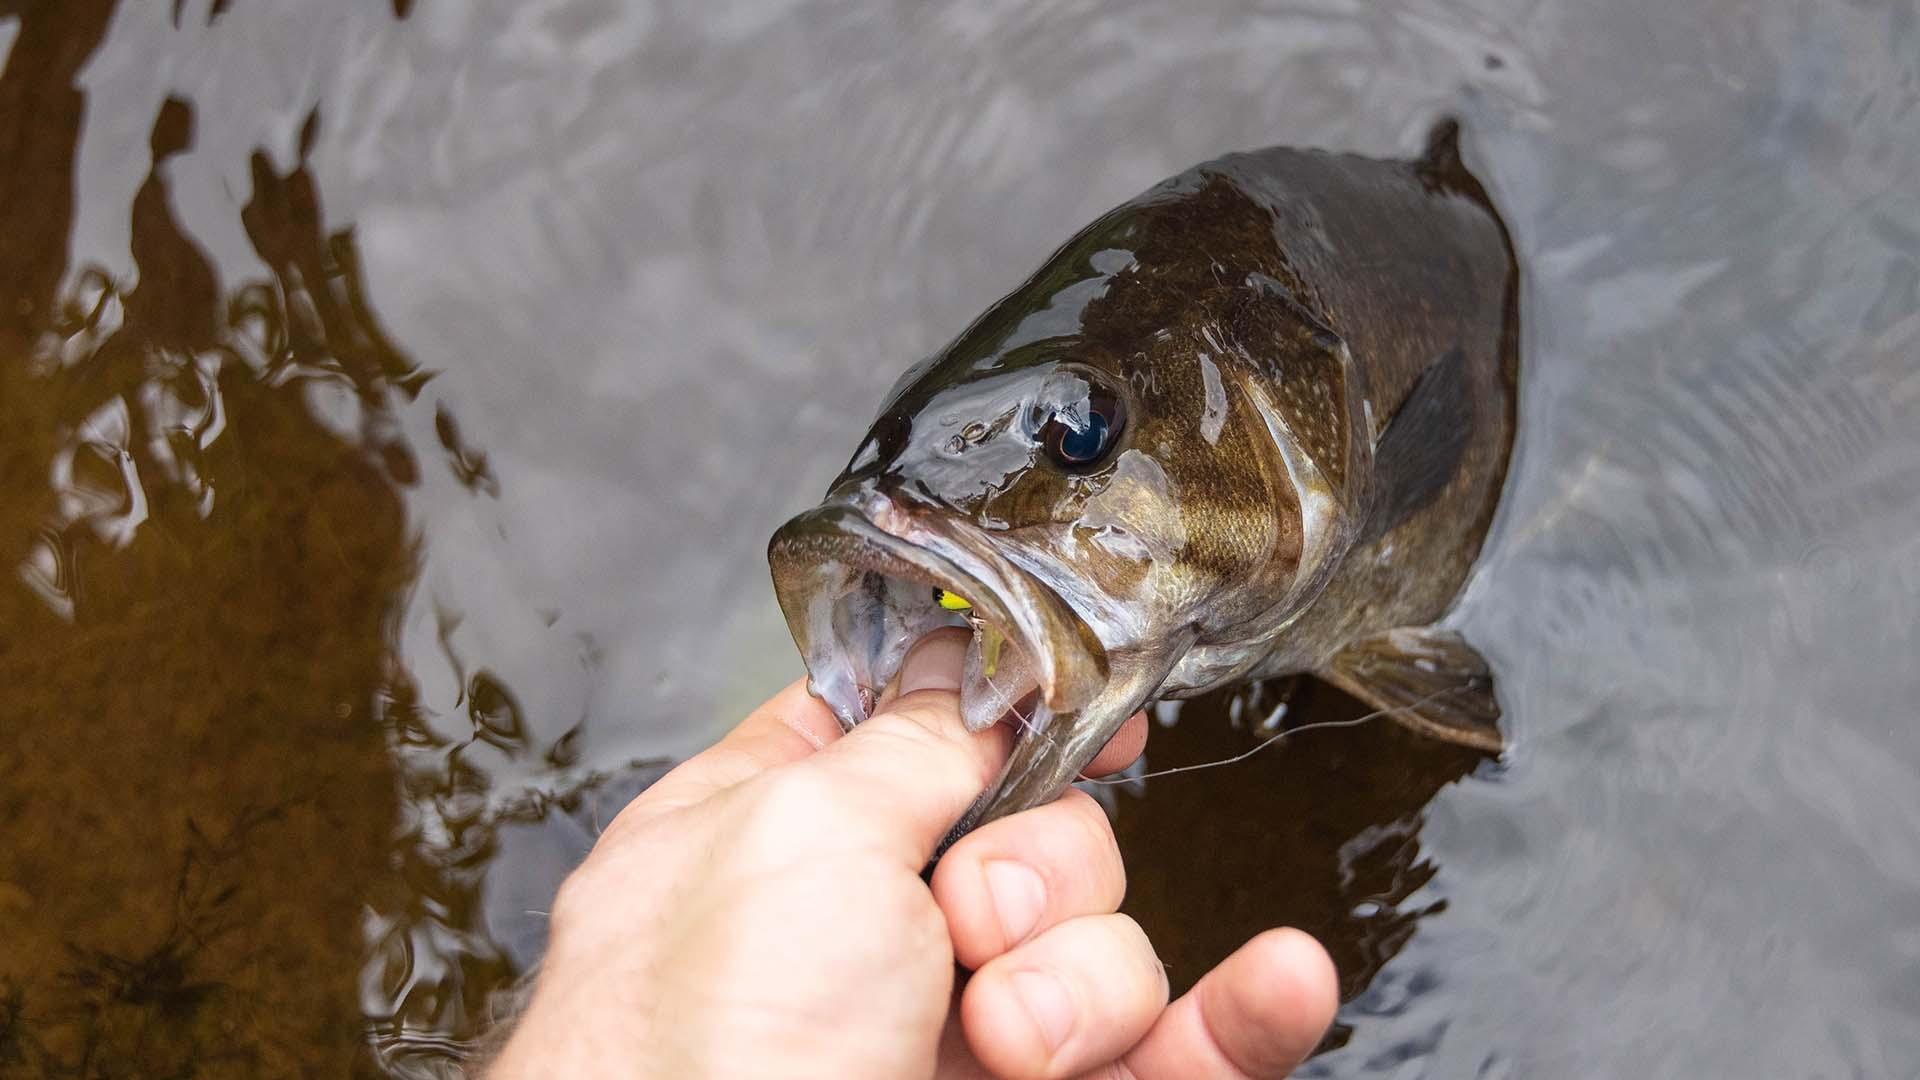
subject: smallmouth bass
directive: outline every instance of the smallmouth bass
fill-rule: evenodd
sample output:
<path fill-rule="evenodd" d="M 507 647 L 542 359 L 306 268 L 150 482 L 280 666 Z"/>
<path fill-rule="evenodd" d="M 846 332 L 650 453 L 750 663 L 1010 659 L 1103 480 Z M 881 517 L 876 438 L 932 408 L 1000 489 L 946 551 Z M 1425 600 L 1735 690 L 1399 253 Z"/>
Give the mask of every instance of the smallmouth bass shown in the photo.
<path fill-rule="evenodd" d="M 1423 733 L 1495 753 L 1503 747 L 1488 666 L 1456 632 L 1437 626 L 1467 577 L 1497 506 L 1513 436 L 1518 360 L 1518 275 L 1506 229 L 1459 155 L 1455 124 L 1438 126 L 1423 157 L 1409 163 L 1280 148 L 1225 156 L 1172 177 L 1089 224 L 947 346 L 903 375 L 824 501 L 780 527 L 768 548 L 776 593 L 816 693 L 848 728 L 867 717 L 913 641 L 940 625 L 973 627 L 960 698 L 971 729 L 1013 718 L 1020 730 L 1006 770 L 951 834 L 1058 797 L 1131 713 L 1154 699 L 1188 697 L 1238 682 L 1304 671 L 1328 680 Z"/>

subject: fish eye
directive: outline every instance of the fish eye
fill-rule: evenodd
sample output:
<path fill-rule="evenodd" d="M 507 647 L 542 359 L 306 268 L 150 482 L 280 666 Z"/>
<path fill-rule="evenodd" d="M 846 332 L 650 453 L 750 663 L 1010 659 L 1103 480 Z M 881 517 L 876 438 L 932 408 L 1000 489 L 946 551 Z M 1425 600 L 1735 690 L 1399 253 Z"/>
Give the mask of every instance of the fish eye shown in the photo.
<path fill-rule="evenodd" d="M 1040 434 L 1042 445 L 1050 459 L 1058 466 L 1070 472 L 1084 472 L 1096 466 L 1111 452 L 1125 426 L 1125 410 L 1121 399 L 1110 391 L 1095 386 L 1084 400 L 1069 407 L 1056 407 L 1042 426 Z"/>

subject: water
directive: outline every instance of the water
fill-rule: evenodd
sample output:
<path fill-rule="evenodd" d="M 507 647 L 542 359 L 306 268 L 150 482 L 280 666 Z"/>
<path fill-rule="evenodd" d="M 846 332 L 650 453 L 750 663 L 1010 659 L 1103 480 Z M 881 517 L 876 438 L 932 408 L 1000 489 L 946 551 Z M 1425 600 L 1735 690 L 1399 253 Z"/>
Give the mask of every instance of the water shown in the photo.
<path fill-rule="evenodd" d="M 1403 155 L 1443 109 L 1465 118 L 1469 156 L 1505 211 L 1525 266 L 1526 384 L 1509 495 L 1461 617 L 1500 675 L 1515 752 L 1496 767 L 1378 726 L 1301 734 L 1231 768 L 1167 778 L 1115 797 L 1137 913 L 1185 983 L 1258 927 L 1294 921 L 1329 941 L 1351 1000 L 1311 1076 L 1913 1076 L 1920 1067 L 1920 684 L 1913 613 L 1920 586 L 1920 40 L 1912 4 L 1499 0 L 1429 3 L 868 5 L 368 2 L 66 0 L 0 11 L 0 565 L 0 1009 L 0 1075 L 439 1073 L 485 1020 L 489 994 L 537 956 L 550 890 L 620 803 L 799 670 L 765 580 L 764 538 L 836 472 L 885 388 L 1092 216 L 1166 175 L 1224 151 L 1283 142 Z M 1236 753 L 1256 742 L 1277 690 L 1186 706 L 1148 749 L 1154 767 Z M 1305 685 L 1285 722 L 1354 715 L 1355 703 Z"/>

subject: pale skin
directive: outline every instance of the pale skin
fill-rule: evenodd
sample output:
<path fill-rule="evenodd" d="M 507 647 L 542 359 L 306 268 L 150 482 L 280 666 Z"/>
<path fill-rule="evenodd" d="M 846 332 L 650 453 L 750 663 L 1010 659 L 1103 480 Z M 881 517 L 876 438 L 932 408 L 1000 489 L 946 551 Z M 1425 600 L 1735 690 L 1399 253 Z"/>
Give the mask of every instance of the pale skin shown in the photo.
<path fill-rule="evenodd" d="M 1081 792 L 978 828 L 945 853 L 929 885 L 920 872 L 945 830 L 997 772 L 1011 741 L 1005 727 L 970 736 L 960 721 L 957 690 L 967 634 L 943 630 L 918 643 L 873 718 L 844 736 L 828 710 L 796 684 L 776 695 L 715 746 L 678 767 L 620 812 L 554 900 L 548 954 L 524 1016 L 487 1075 L 492 1080 L 540 1077 L 1010 1078 L 1091 1077 L 1136 1080 L 1286 1076 L 1329 1027 L 1336 1003 L 1335 971 L 1322 946 L 1298 930 L 1270 930 L 1251 940 L 1169 1005 L 1166 974 L 1142 928 L 1118 911 L 1125 873 L 1107 816 Z M 1088 771 L 1112 772 L 1141 753 L 1147 728 L 1136 716 Z"/>

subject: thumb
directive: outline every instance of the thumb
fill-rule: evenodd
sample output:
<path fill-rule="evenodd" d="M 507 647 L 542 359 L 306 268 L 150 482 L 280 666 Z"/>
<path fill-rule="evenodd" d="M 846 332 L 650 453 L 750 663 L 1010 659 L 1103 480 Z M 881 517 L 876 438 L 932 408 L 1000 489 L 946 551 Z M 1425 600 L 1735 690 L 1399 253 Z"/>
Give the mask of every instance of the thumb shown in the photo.
<path fill-rule="evenodd" d="M 792 768 L 820 770 L 835 788 L 873 815 L 883 841 L 895 847 L 901 861 L 917 871 L 928 859 L 949 828 L 999 774 L 1010 752 L 1011 734 L 1003 724 L 979 733 L 968 733 L 960 716 L 958 687 L 970 635 L 963 629 L 947 628 L 928 634 L 909 651 L 900 670 L 898 695 L 880 711 L 845 736 Z"/>

